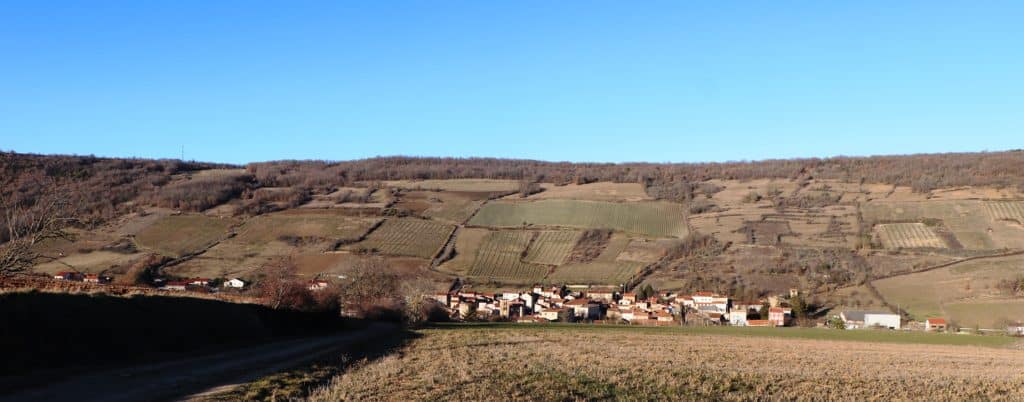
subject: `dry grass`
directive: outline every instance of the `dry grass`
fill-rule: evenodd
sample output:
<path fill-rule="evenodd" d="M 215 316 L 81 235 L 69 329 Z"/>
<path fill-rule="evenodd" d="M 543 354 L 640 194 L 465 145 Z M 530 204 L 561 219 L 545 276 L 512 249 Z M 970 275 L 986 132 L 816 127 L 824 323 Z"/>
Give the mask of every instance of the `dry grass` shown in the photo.
<path fill-rule="evenodd" d="M 896 223 L 892 224 L 883 224 L 875 226 L 884 247 L 888 249 L 913 248 L 942 248 L 946 247 L 945 243 L 929 228 L 925 225 L 921 223 Z"/>
<path fill-rule="evenodd" d="M 163 217 L 137 234 L 136 240 L 140 247 L 171 257 L 178 257 L 198 251 L 223 238 L 227 233 L 228 228 L 237 222 L 230 219 L 213 218 L 201 215 L 180 215 Z"/>
<path fill-rule="evenodd" d="M 409 218 L 400 218 L 396 219 L 388 219 L 378 228 L 369 234 L 365 240 L 352 246 L 356 248 L 374 249 L 384 254 L 390 255 L 409 256 L 429 259 L 434 257 L 439 251 L 455 228 L 454 226 L 423 219 Z"/>
<path fill-rule="evenodd" d="M 570 264 L 558 267 L 548 276 L 547 281 L 551 283 L 584 284 L 620 285 L 626 282 L 640 270 L 645 264 L 641 262 L 625 261 L 608 262 L 598 261 L 584 263 Z"/>
<path fill-rule="evenodd" d="M 452 328 L 422 330 L 422 336 L 400 352 L 372 362 L 365 362 L 333 380 L 331 384 L 313 392 L 309 401 L 362 400 L 819 400 L 913 400 L 1018 399 L 1024 386 L 1024 351 L 964 346 L 854 342 L 804 339 L 790 339 L 702 334 L 696 331 L 583 328 L 568 330 L 558 326 L 522 326 L 518 327 Z"/>
<path fill-rule="evenodd" d="M 352 240 L 360 238 L 378 221 L 372 218 L 366 219 L 347 217 L 339 213 L 327 210 L 301 210 L 297 209 L 259 216 L 248 220 L 239 230 L 235 240 L 241 243 L 259 245 L 281 240 L 283 237 L 328 239 L 333 240 Z"/>
<path fill-rule="evenodd" d="M 442 270 L 462 275 L 466 275 L 472 267 L 476 257 L 478 250 L 483 243 L 485 238 L 490 232 L 489 230 L 477 228 L 461 228 L 458 232 L 455 243 L 455 256 L 450 260 L 442 264 L 439 268 Z"/>
<path fill-rule="evenodd" d="M 560 186 L 556 186 L 548 184 L 543 185 L 544 191 L 531 195 L 529 199 L 552 199 L 556 198 L 601 201 L 627 201 L 632 202 L 649 200 L 653 199 L 644 191 L 643 185 L 636 183 L 596 182 L 582 185 L 571 184 Z M 513 195 L 512 197 L 518 197 L 518 195 Z"/>
<path fill-rule="evenodd" d="M 476 192 L 504 192 L 515 191 L 518 187 L 518 181 L 512 180 L 478 179 L 452 179 L 450 180 L 404 180 L 384 181 L 385 186 L 399 188 L 415 190 L 432 190 L 453 191 Z"/>

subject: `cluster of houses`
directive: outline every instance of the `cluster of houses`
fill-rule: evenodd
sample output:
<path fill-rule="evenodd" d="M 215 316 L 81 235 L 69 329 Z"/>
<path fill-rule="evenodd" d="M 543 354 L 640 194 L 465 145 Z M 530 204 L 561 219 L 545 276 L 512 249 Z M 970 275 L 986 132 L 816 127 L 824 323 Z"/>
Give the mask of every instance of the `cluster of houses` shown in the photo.
<path fill-rule="evenodd" d="M 53 275 L 53 280 L 72 281 L 90 283 L 95 283 L 99 284 L 104 283 L 109 283 L 113 281 L 112 276 L 103 276 L 96 274 L 84 274 L 79 272 L 68 271 L 60 272 Z"/>
<path fill-rule="evenodd" d="M 531 290 L 522 292 L 488 293 L 456 290 L 446 293 L 439 293 L 432 296 L 438 303 L 447 308 L 452 317 L 458 319 L 506 319 L 521 322 L 550 322 L 554 321 L 573 322 L 608 322 L 658 326 L 688 324 L 752 326 L 777 327 L 791 325 L 793 318 L 792 309 L 779 302 L 778 298 L 754 302 L 741 302 L 713 292 L 698 292 L 691 294 L 680 294 L 664 292 L 643 299 L 631 292 L 619 292 L 613 288 L 593 287 L 550 287 L 534 286 Z M 765 304 L 769 305 L 767 317 L 760 317 L 760 311 Z"/>

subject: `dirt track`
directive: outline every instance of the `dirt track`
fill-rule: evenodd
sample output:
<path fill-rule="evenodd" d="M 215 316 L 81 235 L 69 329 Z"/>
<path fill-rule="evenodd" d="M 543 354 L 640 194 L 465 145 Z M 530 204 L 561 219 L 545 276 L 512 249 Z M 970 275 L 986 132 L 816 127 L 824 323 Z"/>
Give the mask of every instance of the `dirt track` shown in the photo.
<path fill-rule="evenodd" d="M 367 329 L 340 334 L 283 341 L 242 349 L 227 351 L 214 355 L 161 363 L 123 368 L 75 377 L 50 384 L 44 387 L 25 390 L 10 396 L 0 396 L 1 401 L 138 401 L 175 400 L 185 398 L 214 389 L 223 390 L 233 385 L 251 381 L 259 377 L 315 360 L 337 352 L 353 342 L 396 330 L 396 326 L 389 324 L 373 324 Z"/>

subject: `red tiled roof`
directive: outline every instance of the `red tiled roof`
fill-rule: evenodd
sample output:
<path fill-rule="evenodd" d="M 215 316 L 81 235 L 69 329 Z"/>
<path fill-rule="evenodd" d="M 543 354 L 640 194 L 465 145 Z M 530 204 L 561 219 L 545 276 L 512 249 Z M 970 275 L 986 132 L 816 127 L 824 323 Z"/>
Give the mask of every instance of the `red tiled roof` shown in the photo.
<path fill-rule="evenodd" d="M 711 292 L 697 292 L 693 295 L 695 296 L 710 297 L 716 296 L 717 295 Z"/>
<path fill-rule="evenodd" d="M 770 308 L 769 311 L 771 313 L 784 313 L 785 311 L 783 308 L 779 307 L 772 307 L 774 308 Z"/>
<path fill-rule="evenodd" d="M 927 323 L 931 325 L 946 325 L 946 320 L 942 318 L 929 318 L 928 320 L 927 318 Z"/>

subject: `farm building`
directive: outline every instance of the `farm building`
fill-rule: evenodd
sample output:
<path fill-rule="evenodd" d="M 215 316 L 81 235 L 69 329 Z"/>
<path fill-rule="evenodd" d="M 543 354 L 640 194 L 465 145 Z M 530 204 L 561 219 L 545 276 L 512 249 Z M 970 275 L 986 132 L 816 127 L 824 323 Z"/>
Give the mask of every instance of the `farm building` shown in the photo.
<path fill-rule="evenodd" d="M 947 331 L 947 323 L 945 319 L 941 318 L 930 318 L 925 321 L 925 331 Z"/>
<path fill-rule="evenodd" d="M 768 321 L 772 323 L 775 326 L 786 326 L 791 315 L 791 310 L 780 307 L 774 307 L 769 309 L 769 314 Z"/>
<path fill-rule="evenodd" d="M 228 288 L 242 288 L 245 286 L 245 282 L 237 278 L 233 278 L 223 282 L 223 287 Z"/>
<path fill-rule="evenodd" d="M 1019 323 L 1017 324 L 1008 326 L 1007 329 L 1007 334 L 1011 336 L 1024 336 L 1024 324 Z"/>
<path fill-rule="evenodd" d="M 846 311 L 839 314 L 841 318 L 844 322 L 847 329 L 878 328 L 901 329 L 901 320 L 899 315 L 893 313 L 881 311 Z"/>
<path fill-rule="evenodd" d="M 747 326 L 747 319 L 748 311 L 744 310 L 733 309 L 728 315 L 730 325 L 737 326 Z"/>

